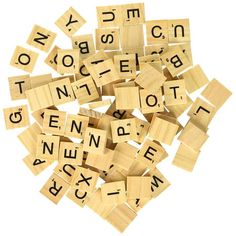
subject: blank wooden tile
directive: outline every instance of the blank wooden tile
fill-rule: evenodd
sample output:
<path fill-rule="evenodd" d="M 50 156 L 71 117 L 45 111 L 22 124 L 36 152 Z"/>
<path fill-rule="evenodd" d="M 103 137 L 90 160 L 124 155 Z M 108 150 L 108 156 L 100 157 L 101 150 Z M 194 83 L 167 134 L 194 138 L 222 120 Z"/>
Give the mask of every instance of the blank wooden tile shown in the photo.
<path fill-rule="evenodd" d="M 135 82 L 143 88 L 151 92 L 157 92 L 163 84 L 165 82 L 166 78 L 165 76 L 149 64 L 145 64 L 140 72 L 140 73 L 135 80 Z"/>
<path fill-rule="evenodd" d="M 163 87 L 164 89 L 164 96 L 165 104 L 168 106 L 172 106 L 179 105 L 187 103 L 187 100 L 185 86 L 185 81 L 183 80 L 173 80 L 171 81 L 167 81 L 165 82 Z"/>
<path fill-rule="evenodd" d="M 91 76 L 90 76 L 83 78 L 71 84 L 76 98 L 77 98 L 79 103 L 82 104 L 93 101 L 98 98 L 99 98 L 99 94 L 98 93 L 97 88 Z"/>
<path fill-rule="evenodd" d="M 62 49 L 60 48 L 59 47 L 55 45 L 51 51 L 49 53 L 44 61 L 47 65 L 56 71 L 57 71 L 57 64 L 58 50 Z"/>
<path fill-rule="evenodd" d="M 148 90 L 144 89 L 140 89 L 140 96 L 141 108 L 141 112 L 144 114 L 151 113 L 160 112 L 164 111 L 163 99 L 162 98 L 162 92 L 160 88 L 157 92 L 151 92 Z"/>
<path fill-rule="evenodd" d="M 64 180 L 69 184 L 71 185 L 74 175 L 78 167 L 74 165 L 68 164 L 61 164 L 59 163 L 54 169 L 54 173 L 56 174 Z"/>
<path fill-rule="evenodd" d="M 30 85 L 30 79 L 29 75 L 22 75 L 20 76 L 9 77 L 8 79 L 10 92 L 10 93 L 12 101 L 13 100 L 25 99 L 26 98 L 25 91 L 31 88 Z"/>
<path fill-rule="evenodd" d="M 105 130 L 107 132 L 107 136 L 108 140 L 112 140 L 111 126 L 111 122 L 116 119 L 112 116 L 105 114 L 103 114 L 101 118 L 99 120 L 97 124 L 97 128 L 100 129 Z"/>
<path fill-rule="evenodd" d="M 191 64 L 186 56 L 182 51 L 181 47 L 179 46 L 174 46 L 176 47 L 171 47 L 167 52 L 162 54 L 161 57 L 161 59 L 164 64 L 167 68 L 173 77 L 179 74 L 189 67 L 191 66 Z"/>
<path fill-rule="evenodd" d="M 111 104 L 111 100 L 109 99 L 105 99 L 107 100 L 104 100 L 96 102 L 91 103 L 88 105 L 90 109 L 94 109 L 99 108 L 106 106 L 110 106 Z"/>
<path fill-rule="evenodd" d="M 204 130 L 206 129 L 213 118 L 216 112 L 216 108 L 212 105 L 211 105 L 202 99 L 201 98 L 197 98 L 192 105 L 188 113 L 188 115 L 191 119 L 195 123 Z"/>
<path fill-rule="evenodd" d="M 68 37 L 70 37 L 76 33 L 86 22 L 85 20 L 74 8 L 70 7 L 55 23 Z"/>
<path fill-rule="evenodd" d="M 136 118 L 135 117 L 136 129 L 136 135 L 137 133 L 136 137 L 134 137 L 133 141 L 138 142 L 136 143 L 141 144 L 144 140 L 148 133 L 150 125 L 150 123 L 140 119 Z"/>
<path fill-rule="evenodd" d="M 57 72 L 62 74 L 67 73 L 78 73 L 79 69 L 79 50 L 77 49 L 68 49 L 66 50 L 58 49 L 57 54 L 58 52 L 57 61 Z"/>
<path fill-rule="evenodd" d="M 60 142 L 59 155 L 59 163 L 64 164 L 78 165 L 82 165 L 83 155 L 83 149 L 82 144 L 78 143 L 68 142 Z"/>
<path fill-rule="evenodd" d="M 114 143 L 126 142 L 127 141 L 133 140 L 137 138 L 136 125 L 136 123 L 135 118 L 133 118 L 129 119 L 115 120 L 111 121 L 111 125 L 112 139 Z"/>
<path fill-rule="evenodd" d="M 57 135 L 63 135 L 65 130 L 66 114 L 66 112 L 59 111 L 55 110 L 45 109 L 43 124 L 43 132 L 45 133 Z"/>
<path fill-rule="evenodd" d="M 131 109 L 140 108 L 139 87 L 119 87 L 117 88 L 115 88 L 116 106 L 117 109 L 123 109 L 121 110 Z"/>
<path fill-rule="evenodd" d="M 190 121 L 186 125 L 178 138 L 178 140 L 196 151 L 199 151 L 208 138 L 208 135 L 202 130 L 192 122 Z"/>
<path fill-rule="evenodd" d="M 23 161 L 25 164 L 31 171 L 35 176 L 38 175 L 49 166 L 53 163 L 53 160 L 49 160 L 41 159 L 36 157 L 31 154 L 27 155 L 23 160 Z"/>
<path fill-rule="evenodd" d="M 41 50 L 45 52 L 48 52 L 50 49 L 56 37 L 56 33 L 53 32 L 45 28 L 38 25 L 35 25 L 32 30 L 27 42 L 29 45 Z"/>
<path fill-rule="evenodd" d="M 142 176 L 147 170 L 147 165 L 146 165 L 140 161 L 140 160 L 136 158 L 133 162 L 131 166 L 127 172 L 127 176 Z"/>
<path fill-rule="evenodd" d="M 189 93 L 191 93 L 199 89 L 210 81 L 208 79 L 207 77 L 202 69 L 199 65 L 196 65 L 182 74 L 181 73 L 180 78 L 184 80 L 185 81 L 185 85 L 186 89 Z"/>
<path fill-rule="evenodd" d="M 95 48 L 93 36 L 92 34 L 86 34 L 84 35 L 73 36 L 72 39 L 72 45 L 73 49 L 79 49 L 79 55 L 80 59 L 84 59 L 91 55 L 93 55 L 95 52 Z"/>
<path fill-rule="evenodd" d="M 216 107 L 217 110 L 223 106 L 223 105 L 232 94 L 228 89 L 217 80 L 215 79 L 213 79 L 207 86 L 201 94 L 204 98 L 205 98 Z"/>
<path fill-rule="evenodd" d="M 159 44 L 163 44 L 168 43 L 168 20 L 152 20 L 150 21 L 146 21 L 146 33 L 147 43 L 148 45 Z"/>
<path fill-rule="evenodd" d="M 158 169 L 154 169 L 154 170 L 149 171 L 146 175 L 151 177 L 151 194 L 153 198 L 157 197 L 158 196 L 170 186 L 170 183 L 163 175 Z"/>
<path fill-rule="evenodd" d="M 177 43 L 186 42 L 190 42 L 190 32 L 189 19 L 176 19 L 174 20 L 168 20 L 168 35 L 169 43 Z"/>
<path fill-rule="evenodd" d="M 86 128 L 84 140 L 83 149 L 84 151 L 99 154 L 103 154 L 105 150 L 107 139 L 107 132 L 104 130 L 97 129 L 88 127 L 89 128 Z"/>
<path fill-rule="evenodd" d="M 99 50 L 119 50 L 120 48 L 120 32 L 118 28 L 99 28 L 95 30 L 96 42 L 96 49 Z"/>
<path fill-rule="evenodd" d="M 176 124 L 166 120 L 160 118 L 155 115 L 154 114 L 149 131 L 149 137 L 155 140 L 166 144 L 171 145 L 175 136 L 177 133 L 179 126 Z"/>
<path fill-rule="evenodd" d="M 29 125 L 30 123 L 29 118 L 28 109 L 26 105 L 21 105 L 23 106 L 12 107 L 3 109 L 4 116 L 6 129 L 12 129 L 24 127 Z"/>
<path fill-rule="evenodd" d="M 56 174 L 52 174 L 52 175 L 45 184 L 40 191 L 42 194 L 54 203 L 57 204 L 65 194 L 67 191 L 69 187 L 69 184 L 67 183 L 61 178 L 57 175 Z"/>
<path fill-rule="evenodd" d="M 10 65 L 17 68 L 25 71 L 31 74 L 35 66 L 36 62 L 38 58 L 38 53 L 35 52 L 31 50 L 24 48 L 20 46 L 16 46 L 15 50 L 10 62 Z"/>
<path fill-rule="evenodd" d="M 82 192 L 78 189 L 80 188 L 70 188 L 66 196 L 71 200 L 78 205 L 83 208 L 89 199 L 89 193 L 85 192 Z"/>
<path fill-rule="evenodd" d="M 52 74 L 39 74 L 41 75 L 32 76 L 30 77 L 30 81 L 31 89 L 39 87 L 45 85 L 50 84 L 48 83 L 52 82 Z"/>
<path fill-rule="evenodd" d="M 78 138 L 82 139 L 84 137 L 86 128 L 88 127 L 89 119 L 89 117 L 77 115 L 68 114 L 65 127 L 65 131 L 64 135 L 68 137 Z"/>
<path fill-rule="evenodd" d="M 126 204 L 123 204 L 116 206 L 108 215 L 106 219 L 109 223 L 113 225 L 118 231 L 123 232 L 128 226 L 135 218 L 136 217 L 136 213 L 130 208 Z"/>
<path fill-rule="evenodd" d="M 77 188 L 78 188 L 83 192 L 88 192 L 90 193 L 94 191 L 99 175 L 99 173 L 92 171 L 92 170 L 81 167 L 78 167 L 74 175 L 72 183 L 72 187 Z"/>
<path fill-rule="evenodd" d="M 200 151 L 194 151 L 193 149 L 182 143 L 181 143 L 176 153 L 174 160 L 173 160 L 172 164 L 178 167 L 191 172 L 193 169 L 195 165 L 197 160 L 200 153 Z"/>
<path fill-rule="evenodd" d="M 123 203 L 126 202 L 126 195 L 125 182 L 123 181 L 115 181 L 117 182 L 105 183 L 101 186 L 102 201 L 104 202 L 104 204 L 114 204 L 118 205 Z"/>
<path fill-rule="evenodd" d="M 49 83 L 49 86 L 53 101 L 53 102 L 55 106 L 64 104 L 69 102 L 74 101 L 75 98 L 74 95 L 70 81 L 70 79 L 68 78 L 66 78 L 64 79 Z"/>
<path fill-rule="evenodd" d="M 36 155 L 37 158 L 49 160 L 58 160 L 59 151 L 59 147 L 60 137 L 58 136 L 54 136 L 41 134 L 37 136 L 37 140 Z"/>

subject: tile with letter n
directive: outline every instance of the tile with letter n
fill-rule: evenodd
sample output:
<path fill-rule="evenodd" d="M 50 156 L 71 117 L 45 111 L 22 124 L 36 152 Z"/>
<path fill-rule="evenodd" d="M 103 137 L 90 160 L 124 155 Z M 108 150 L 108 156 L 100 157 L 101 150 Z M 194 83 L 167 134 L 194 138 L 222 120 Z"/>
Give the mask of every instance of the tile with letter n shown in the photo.
<path fill-rule="evenodd" d="M 91 170 L 87 168 L 80 167 L 79 166 L 74 174 L 72 182 L 72 187 L 74 188 L 78 188 L 83 192 L 89 192 L 89 193 L 93 192 L 96 186 L 97 181 L 99 176 L 99 173 Z"/>
<path fill-rule="evenodd" d="M 125 181 L 115 181 L 117 182 L 105 183 L 101 186 L 102 201 L 106 204 L 116 204 L 118 205 L 123 203 L 127 200 L 126 196 Z"/>
<path fill-rule="evenodd" d="M 35 66 L 36 62 L 38 58 L 38 53 L 20 46 L 17 46 L 11 59 L 10 64 L 12 66 L 25 71 L 31 74 Z"/>
<path fill-rule="evenodd" d="M 70 81 L 70 79 L 69 78 L 65 78 L 54 82 L 49 83 L 49 86 L 53 101 L 53 102 L 55 106 L 63 104 L 69 102 L 74 101 L 75 98 L 74 95 Z"/>
<path fill-rule="evenodd" d="M 26 105 L 21 105 L 23 106 L 12 107 L 3 109 L 4 116 L 6 129 L 12 129 L 24 127 L 29 125 L 29 118 L 28 109 Z"/>
<path fill-rule="evenodd" d="M 55 23 L 68 37 L 70 37 L 76 33 L 86 22 L 85 20 L 74 8 L 70 7 Z"/>
<path fill-rule="evenodd" d="M 56 33 L 53 33 L 53 32 L 38 25 L 35 25 L 33 28 L 31 33 L 27 41 L 27 42 L 29 45 L 41 50 L 45 52 L 48 52 L 50 49 L 56 37 Z"/>
<path fill-rule="evenodd" d="M 66 196 L 71 200 L 78 205 L 83 208 L 89 199 L 90 194 L 87 192 L 82 192 L 78 189 L 80 188 L 73 188 L 71 187 L 68 192 Z"/>
<path fill-rule="evenodd" d="M 52 174 L 52 175 L 45 184 L 40 191 L 42 194 L 54 203 L 57 204 L 66 193 L 69 188 L 69 184 L 56 174 Z"/>
<path fill-rule="evenodd" d="M 59 136 L 55 136 L 40 134 L 42 135 L 38 135 L 37 140 L 36 153 L 36 157 L 39 158 L 49 160 L 58 160 L 59 148 L 60 137 Z"/>
<path fill-rule="evenodd" d="M 99 129 L 93 128 L 88 127 L 87 129 L 86 127 L 85 135 L 84 139 L 83 148 L 84 151 L 99 154 L 103 154 L 105 151 L 105 149 L 107 141 L 107 131 Z"/>
<path fill-rule="evenodd" d="M 44 115 L 43 126 L 43 132 L 46 133 L 57 135 L 63 135 L 65 130 L 66 114 L 66 112 L 60 111 L 55 110 L 45 109 Z"/>

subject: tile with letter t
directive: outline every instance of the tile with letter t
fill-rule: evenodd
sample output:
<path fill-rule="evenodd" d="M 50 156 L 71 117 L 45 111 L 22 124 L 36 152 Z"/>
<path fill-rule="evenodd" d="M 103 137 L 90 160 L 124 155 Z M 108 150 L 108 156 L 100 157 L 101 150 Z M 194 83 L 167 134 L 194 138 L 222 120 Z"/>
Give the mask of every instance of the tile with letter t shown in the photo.
<path fill-rule="evenodd" d="M 62 178 L 55 174 L 53 174 L 48 180 L 45 184 L 40 191 L 42 194 L 54 203 L 57 204 L 66 193 L 69 188 L 69 184 L 65 182 Z"/>
<path fill-rule="evenodd" d="M 29 125 L 29 118 L 28 109 L 26 105 L 22 105 L 24 106 L 20 106 L 8 108 L 3 109 L 4 116 L 6 129 L 12 129 L 24 127 Z"/>

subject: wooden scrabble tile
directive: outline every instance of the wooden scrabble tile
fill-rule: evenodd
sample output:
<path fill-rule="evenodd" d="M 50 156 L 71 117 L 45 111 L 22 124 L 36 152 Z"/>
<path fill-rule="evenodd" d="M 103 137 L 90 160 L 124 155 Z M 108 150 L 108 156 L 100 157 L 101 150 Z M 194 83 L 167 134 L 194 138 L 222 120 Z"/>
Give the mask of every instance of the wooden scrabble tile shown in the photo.
<path fill-rule="evenodd" d="M 86 22 L 85 20 L 74 8 L 70 7 L 55 23 L 68 37 L 70 37 L 76 33 Z"/>
<path fill-rule="evenodd" d="M 165 82 L 163 87 L 164 89 L 164 96 L 165 104 L 168 106 L 173 106 L 183 104 L 185 104 L 187 101 L 185 86 L 185 81 L 183 80 L 173 80 L 171 81 L 167 81 Z"/>
<path fill-rule="evenodd" d="M 73 49 L 79 49 L 79 57 L 82 59 L 84 59 L 91 55 L 92 55 L 96 52 L 94 42 L 93 35 L 91 34 L 85 34 L 87 35 L 83 35 L 73 36 L 72 39 L 72 45 Z"/>
<path fill-rule="evenodd" d="M 136 212 L 136 213 L 144 207 L 151 199 L 152 198 L 144 198 L 142 199 L 131 199 L 127 200 L 128 205 L 132 208 L 132 210 Z"/>
<path fill-rule="evenodd" d="M 120 30 L 117 28 L 99 28 L 95 30 L 96 40 L 96 49 L 99 50 L 119 50 L 120 48 Z"/>
<path fill-rule="evenodd" d="M 145 55 L 149 55 L 158 54 L 160 55 L 166 52 L 167 52 L 168 48 L 168 44 L 166 42 L 165 44 L 151 45 L 145 46 Z"/>
<path fill-rule="evenodd" d="M 38 53 L 35 52 L 31 50 L 24 48 L 20 46 L 17 46 L 11 59 L 10 64 L 12 66 L 25 71 L 31 74 L 35 66 L 36 62 L 38 58 Z"/>
<path fill-rule="evenodd" d="M 86 128 L 84 140 L 83 149 L 84 151 L 98 154 L 102 154 L 106 151 L 105 150 L 107 139 L 107 132 L 104 130 L 97 129 L 88 127 L 89 128 Z"/>
<path fill-rule="evenodd" d="M 232 94 L 228 89 L 217 80 L 215 79 L 213 79 L 207 86 L 201 94 L 204 98 L 205 98 L 216 107 L 217 110 L 223 106 L 223 105 Z"/>
<path fill-rule="evenodd" d="M 139 66 L 138 59 L 139 57 L 144 56 L 144 48 L 143 46 L 139 48 L 122 48 L 122 54 L 128 54 L 126 55 L 135 54 L 136 60 L 136 70 L 139 70 Z"/>
<path fill-rule="evenodd" d="M 28 90 L 25 92 L 31 109 L 33 112 L 44 108 L 49 107 L 53 105 L 53 102 L 49 87 L 49 85 L 45 85 L 32 89 Z"/>
<path fill-rule="evenodd" d="M 122 50 L 128 49 L 132 49 L 132 52 L 134 49 L 143 48 L 144 46 L 144 38 L 143 25 L 139 24 L 137 25 L 129 25 L 123 26 L 120 28 L 121 38 L 121 46 Z"/>
<path fill-rule="evenodd" d="M 49 30 L 38 25 L 35 25 L 32 30 L 27 42 L 29 45 L 41 50 L 45 52 L 48 52 L 50 49 L 56 37 L 56 33 L 53 32 Z"/>
<path fill-rule="evenodd" d="M 151 113 L 160 112 L 164 111 L 163 99 L 162 98 L 162 92 L 160 88 L 157 92 L 151 92 L 148 90 L 144 89 L 140 89 L 140 96 L 141 108 L 141 112 L 144 114 Z"/>
<path fill-rule="evenodd" d="M 18 138 L 21 142 L 26 148 L 31 155 L 32 153 L 32 156 L 36 156 L 36 150 L 37 140 L 37 136 L 42 133 L 42 131 L 40 127 L 37 123 L 34 123 L 31 125 L 21 133 L 18 136 Z"/>
<path fill-rule="evenodd" d="M 71 185 L 74 175 L 78 167 L 70 164 L 61 164 L 59 163 L 54 169 L 54 173 L 56 174 L 69 184 Z"/>
<path fill-rule="evenodd" d="M 46 85 L 51 82 L 52 82 L 52 74 L 41 74 L 43 75 L 32 76 L 30 77 L 30 81 L 31 89 L 45 85 Z"/>
<path fill-rule="evenodd" d="M 80 188 L 70 188 L 66 196 L 71 200 L 81 207 L 83 208 L 89 199 L 89 194 L 86 192 L 82 192 L 78 189 Z"/>
<path fill-rule="evenodd" d="M 185 85 L 186 89 L 189 93 L 191 93 L 197 90 L 208 83 L 209 81 L 201 67 L 198 65 L 196 65 L 188 70 L 182 74 L 181 73 L 180 78 L 184 80 L 185 81 Z"/>
<path fill-rule="evenodd" d="M 146 139 L 139 151 L 137 156 L 138 160 L 139 160 L 143 163 L 148 167 L 152 167 L 157 164 L 168 156 L 167 152 L 165 150 L 161 145 L 161 144 L 156 141 L 151 141 L 150 139 Z"/>
<path fill-rule="evenodd" d="M 53 160 L 47 160 L 39 158 L 36 157 L 31 154 L 27 155 L 23 160 L 23 161 L 25 164 L 31 171 L 35 176 L 38 175 L 49 166 L 53 163 Z"/>
<path fill-rule="evenodd" d="M 79 80 L 85 77 L 90 76 L 90 73 L 88 71 L 86 67 L 83 63 L 81 59 L 80 58 L 79 66 L 79 70 L 75 75 L 75 81 Z"/>
<path fill-rule="evenodd" d="M 96 102 L 90 103 L 89 106 L 90 109 L 94 109 L 106 106 L 110 106 L 111 104 L 111 100 L 109 99 L 105 99 L 107 100 L 104 100 Z"/>
<path fill-rule="evenodd" d="M 178 140 L 196 151 L 199 151 L 208 138 L 208 135 L 191 121 L 189 121 L 183 130 L 178 138 Z"/>
<path fill-rule="evenodd" d="M 135 54 L 131 54 L 127 55 L 115 55 L 114 58 L 114 63 L 117 71 L 120 77 L 121 78 L 128 79 L 132 79 L 136 77 L 136 59 Z"/>
<path fill-rule="evenodd" d="M 111 127 L 112 137 L 113 143 L 117 143 L 124 142 L 132 140 L 137 139 L 136 122 L 135 118 L 133 118 L 129 119 L 115 120 L 111 121 Z"/>
<path fill-rule="evenodd" d="M 155 53 L 151 55 L 146 55 L 139 57 L 138 58 L 139 64 L 146 63 L 150 63 L 148 64 L 154 63 L 161 62 L 160 60 L 160 56 L 159 54 L 155 54 Z M 159 72 L 162 72 L 162 68 L 160 68 Z"/>
<path fill-rule="evenodd" d="M 91 127 L 96 128 L 98 124 L 99 121 L 103 115 L 102 113 L 89 109 L 84 108 L 80 107 L 79 112 L 80 115 L 84 116 L 89 117 L 89 127 Z"/>
<path fill-rule="evenodd" d="M 137 134 L 136 137 L 134 137 L 133 141 L 138 142 L 136 143 L 141 144 L 144 140 L 148 133 L 148 132 L 150 125 L 148 122 L 137 118 L 138 117 L 133 118 L 135 119 L 136 133 Z"/>
<path fill-rule="evenodd" d="M 182 143 L 181 143 L 176 153 L 174 160 L 173 160 L 172 164 L 178 167 L 191 172 L 193 169 L 195 165 L 197 160 L 200 153 L 200 151 L 194 151 L 193 149 Z"/>
<path fill-rule="evenodd" d="M 186 42 L 190 42 L 190 34 L 189 19 L 177 19 L 175 20 L 168 20 L 168 35 L 169 43 L 177 43 Z"/>
<path fill-rule="evenodd" d="M 118 205 L 123 203 L 126 202 L 126 195 L 125 182 L 123 181 L 115 181 L 117 182 L 106 183 L 102 185 L 101 186 L 102 202 L 103 200 L 104 204 L 110 204 L 114 205 L 114 204 Z"/>
<path fill-rule="evenodd" d="M 96 85 L 95 84 L 91 76 L 90 76 L 83 78 L 71 84 L 73 90 L 76 98 L 77 98 L 80 105 L 82 105 L 82 104 L 96 100 L 99 96 Z"/>
<path fill-rule="evenodd" d="M 163 44 L 168 43 L 168 20 L 153 20 L 151 21 L 146 21 L 146 33 L 147 43 L 148 45 L 159 44 Z"/>
<path fill-rule="evenodd" d="M 207 129 L 208 126 L 214 116 L 216 112 L 216 108 L 200 98 L 197 98 L 193 104 L 192 105 L 188 113 L 188 115 L 191 119 L 195 123 L 204 130 Z"/>
<path fill-rule="evenodd" d="M 58 50 L 62 49 L 57 46 L 54 46 L 52 50 L 49 53 L 44 61 L 46 64 L 56 71 L 57 71 L 57 64 Z"/>
<path fill-rule="evenodd" d="M 63 135 L 65 130 L 66 114 L 66 112 L 59 111 L 55 110 L 45 109 L 43 124 L 43 132 L 45 133 L 57 135 Z"/>
<path fill-rule="evenodd" d="M 178 119 L 174 117 L 171 113 L 166 113 L 160 114 L 162 113 L 157 113 L 157 115 L 158 117 L 174 124 L 178 125 L 177 135 L 180 131 L 184 130 L 183 129 L 183 126 L 181 124 L 178 120 Z"/>
<path fill-rule="evenodd" d="M 112 163 L 117 166 L 123 169 L 128 171 L 132 165 L 135 159 L 135 156 L 137 152 L 137 148 L 127 143 L 118 143 L 114 150 L 114 155 Z"/>
<path fill-rule="evenodd" d="M 31 88 L 30 85 L 30 79 L 29 75 L 22 75 L 20 76 L 9 77 L 8 79 L 10 92 L 10 93 L 12 101 L 13 100 L 25 99 L 26 98 L 25 91 Z"/>
<path fill-rule="evenodd" d="M 79 49 L 72 49 L 64 50 L 60 49 L 56 52 L 58 52 L 57 61 L 57 72 L 62 74 L 67 73 L 78 73 L 79 69 Z"/>
<path fill-rule="evenodd" d="M 108 171 L 112 163 L 113 158 L 114 154 L 114 151 L 110 149 L 106 148 L 104 154 L 100 155 L 95 153 L 88 153 L 85 164 L 88 165 L 97 169 L 104 171 Z"/>
<path fill-rule="evenodd" d="M 125 203 L 115 207 L 108 215 L 106 219 L 109 223 L 113 225 L 118 231 L 123 232 L 128 226 L 135 218 L 137 214 L 130 208 Z"/>
<path fill-rule="evenodd" d="M 75 98 L 74 95 L 71 85 L 70 80 L 69 78 L 66 78 L 64 79 L 49 83 L 49 86 L 53 101 L 54 105 L 60 105 L 69 102 L 74 101 Z"/>
<path fill-rule="evenodd" d="M 181 47 L 179 46 L 174 46 L 176 47 L 171 47 L 167 52 L 162 54 L 161 57 L 161 59 L 164 64 L 167 68 L 173 77 L 181 73 L 186 69 L 191 66 L 191 64 L 186 56 L 182 51 Z"/>
<path fill-rule="evenodd" d="M 127 198 L 130 199 L 137 199 L 150 198 L 151 196 L 151 177 L 143 176 L 128 176 L 127 179 Z"/>
<path fill-rule="evenodd" d="M 158 196 L 170 186 L 170 182 L 165 178 L 159 170 L 155 168 L 154 170 L 149 171 L 146 175 L 151 177 L 151 194 L 153 198 L 157 197 Z"/>
<path fill-rule="evenodd" d="M 125 25 L 133 25 L 144 24 L 145 22 L 145 18 L 144 3 L 130 3 L 132 4 L 127 4 L 121 5 L 122 19 L 123 20 L 122 24 Z"/>
<path fill-rule="evenodd" d="M 99 176 L 99 173 L 92 171 L 92 170 L 81 167 L 78 167 L 74 175 L 72 183 L 72 187 L 74 188 L 78 188 L 83 192 L 89 192 L 89 193 L 93 192 L 96 186 L 97 181 Z"/>
<path fill-rule="evenodd" d="M 84 137 L 86 128 L 88 127 L 89 119 L 89 117 L 77 115 L 68 114 L 65 127 L 65 131 L 64 135 L 68 137 L 78 138 L 82 139 Z"/>
<path fill-rule="evenodd" d="M 127 176 L 142 176 L 147 170 L 147 165 L 146 165 L 139 160 L 140 159 L 135 159 L 132 164 L 128 171 L 127 172 Z"/>
<path fill-rule="evenodd" d="M 191 43 L 189 42 L 185 42 L 187 43 L 183 43 L 179 44 L 179 45 L 182 50 L 182 51 L 185 55 L 189 61 L 192 67 L 193 65 L 193 60 L 192 56 Z M 174 43 L 173 46 L 174 48 Z"/>
<path fill-rule="evenodd" d="M 97 86 L 100 87 L 113 82 L 114 82 L 121 79 L 120 78 L 113 62 L 111 59 L 109 59 L 94 65 L 95 66 L 89 67 L 89 71 Z"/>
<path fill-rule="evenodd" d="M 68 142 L 60 142 L 59 155 L 59 163 L 62 164 L 80 165 L 82 165 L 83 155 L 83 151 L 82 144 L 78 143 Z"/>
<path fill-rule="evenodd" d="M 165 76 L 149 64 L 145 64 L 140 72 L 140 73 L 135 80 L 135 82 L 143 88 L 151 92 L 157 92 L 163 84 L 165 82 L 166 78 Z"/>
<path fill-rule="evenodd" d="M 162 119 L 155 115 L 153 117 L 149 131 L 149 137 L 155 140 L 166 144 L 171 145 L 175 136 L 177 133 L 179 126 L 176 124 L 166 120 Z"/>
<path fill-rule="evenodd" d="M 111 211 L 114 207 L 115 206 L 110 204 L 108 205 L 104 203 L 103 204 L 101 190 L 99 187 L 94 193 L 90 195 L 89 200 L 88 200 L 86 205 L 90 208 L 96 213 L 103 218 L 106 218 Z"/>
<path fill-rule="evenodd" d="M 24 127 L 29 125 L 30 124 L 29 119 L 28 109 L 26 105 L 21 105 L 23 106 L 20 106 L 8 108 L 3 109 L 4 116 L 6 129 L 12 129 Z"/>
<path fill-rule="evenodd" d="M 48 160 L 58 160 L 59 150 L 60 137 L 58 136 L 54 136 L 41 134 L 37 136 L 36 156 L 38 158 Z"/>
<path fill-rule="evenodd" d="M 115 88 L 116 106 L 117 109 L 123 109 L 121 110 L 131 109 L 140 108 L 139 87 L 119 87 L 117 88 Z"/>
<path fill-rule="evenodd" d="M 116 100 L 113 101 L 113 102 L 106 112 L 106 114 L 112 116 L 117 119 L 123 119 L 127 118 L 127 116 L 130 112 L 130 110 L 124 110 L 116 109 Z"/>
<path fill-rule="evenodd" d="M 61 178 L 57 175 L 56 174 L 52 174 L 52 175 L 45 184 L 40 191 L 42 194 L 54 203 L 57 204 L 65 194 L 69 188 L 69 184 L 67 183 Z"/>

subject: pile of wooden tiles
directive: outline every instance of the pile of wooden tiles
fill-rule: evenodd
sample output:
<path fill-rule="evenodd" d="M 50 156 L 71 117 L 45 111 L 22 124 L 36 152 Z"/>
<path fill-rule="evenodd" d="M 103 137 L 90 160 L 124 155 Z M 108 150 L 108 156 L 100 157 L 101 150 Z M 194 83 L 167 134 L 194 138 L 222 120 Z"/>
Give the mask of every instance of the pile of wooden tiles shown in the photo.
<path fill-rule="evenodd" d="M 98 27 L 95 32 L 96 48 L 92 34 L 82 35 L 74 35 L 86 22 L 74 8 L 70 8 L 56 21 L 56 25 L 71 39 L 73 49 L 62 49 L 56 46 L 49 52 L 57 35 L 41 26 L 35 25 L 27 41 L 30 46 L 48 53 L 45 63 L 58 73 L 60 77 L 54 77 L 50 74 L 34 76 L 28 74 L 10 77 L 9 82 L 10 92 L 12 100 L 27 99 L 35 121 L 30 126 L 27 105 L 3 109 L 7 129 L 29 126 L 18 137 L 30 154 L 23 159 L 25 163 L 36 176 L 53 163 L 57 163 L 53 173 L 40 192 L 57 205 L 64 195 L 82 207 L 86 205 L 109 222 L 120 231 L 124 231 L 144 205 L 164 191 L 171 184 L 155 166 L 168 156 L 164 145 L 171 145 L 177 134 L 181 143 L 173 160 L 173 164 L 188 171 L 192 171 L 202 146 L 208 138 L 207 132 L 209 124 L 217 112 L 232 93 L 214 78 L 210 82 L 199 65 L 193 65 L 190 43 L 189 19 L 145 21 L 144 3 L 97 7 Z M 11 65 L 29 73 L 33 71 L 38 57 L 38 53 L 17 45 L 11 60 Z M 58 110 L 57 106 L 77 100 L 80 106 L 78 114 L 71 114 Z M 189 120 L 184 128 L 179 122 L 178 118 L 188 110 Z M 189 95 L 204 86 L 200 96 L 193 102 Z M 95 110 L 101 107 L 107 108 L 104 113 Z M 144 37 L 144 28 L 146 32 L 146 41 Z"/>

